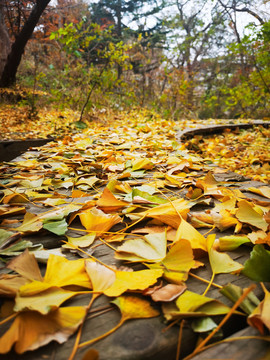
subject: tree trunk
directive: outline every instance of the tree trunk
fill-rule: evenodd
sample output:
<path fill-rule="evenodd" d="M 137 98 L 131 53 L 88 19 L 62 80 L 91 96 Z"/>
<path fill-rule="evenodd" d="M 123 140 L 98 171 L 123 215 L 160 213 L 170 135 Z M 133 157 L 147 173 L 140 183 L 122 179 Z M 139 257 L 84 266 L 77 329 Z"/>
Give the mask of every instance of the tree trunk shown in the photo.
<path fill-rule="evenodd" d="M 122 37 L 122 0 L 118 0 L 117 3 L 116 9 L 117 25 L 117 31 L 118 41 L 121 41 Z M 122 74 L 122 67 L 119 63 L 117 66 L 118 75 L 118 79 L 120 79 Z"/>
<path fill-rule="evenodd" d="M 0 77 L 2 73 L 10 50 L 11 45 L 10 44 L 10 40 L 6 26 L 4 20 L 4 1 L 0 0 Z"/>
<path fill-rule="evenodd" d="M 0 87 L 8 87 L 14 84 L 16 80 L 16 76 L 17 70 L 21 60 L 26 45 L 28 41 L 31 37 L 34 30 L 43 12 L 50 1 L 51 0 L 37 0 L 37 2 L 34 6 L 30 14 L 21 31 L 16 38 L 11 48 L 11 52 L 9 54 L 3 71 L 1 76 L 0 83 Z"/>

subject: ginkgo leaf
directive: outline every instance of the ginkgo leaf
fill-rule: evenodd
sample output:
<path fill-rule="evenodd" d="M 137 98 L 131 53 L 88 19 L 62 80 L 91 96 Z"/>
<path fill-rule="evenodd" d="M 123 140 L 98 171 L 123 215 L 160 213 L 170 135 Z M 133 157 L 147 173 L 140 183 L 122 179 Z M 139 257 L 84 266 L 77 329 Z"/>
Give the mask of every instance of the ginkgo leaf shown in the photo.
<path fill-rule="evenodd" d="M 261 333 L 262 334 L 264 334 L 264 327 L 266 327 L 269 331 L 270 329 L 270 293 L 264 288 L 265 293 L 265 297 L 253 311 L 249 316 L 247 320 L 248 324 L 253 327 L 258 329 Z"/>
<path fill-rule="evenodd" d="M 175 172 L 178 172 L 184 170 L 185 168 L 189 168 L 192 164 L 193 163 L 186 160 L 181 160 L 178 164 L 178 165 L 173 167 L 169 170 L 167 174 L 170 175 L 171 175 Z"/>
<path fill-rule="evenodd" d="M 23 240 L 19 240 L 5 248 L 1 250 L 0 249 L 0 254 L 4 256 L 17 256 L 21 254 L 24 250 L 28 248 L 29 249 L 33 252 L 43 249 L 43 245 L 41 244 L 36 244 L 34 245 L 31 241 Z"/>
<path fill-rule="evenodd" d="M 257 239 L 255 243 L 258 244 L 265 244 L 269 246 L 270 244 L 270 231 L 265 237 L 259 238 Z"/>
<path fill-rule="evenodd" d="M 22 235 L 18 232 L 15 233 L 13 232 L 2 229 L 0 229 L 0 252 L 3 248 L 4 249 L 10 244 L 14 242 L 20 238 L 21 236 Z"/>
<path fill-rule="evenodd" d="M 18 312 L 28 310 L 37 311 L 42 314 L 46 314 L 60 307 L 60 305 L 70 298 L 80 294 L 83 292 L 78 292 L 70 291 L 55 287 L 50 288 L 37 294 L 29 296 L 20 296 L 20 294 L 17 294 L 15 301 L 14 311 Z"/>
<path fill-rule="evenodd" d="M 88 247 L 93 243 L 96 237 L 96 235 L 95 233 L 91 233 L 80 237 L 72 238 L 74 237 L 67 236 L 67 238 L 68 242 L 66 244 L 62 245 L 63 248 L 74 249 L 74 247 L 82 247 L 80 248 Z"/>
<path fill-rule="evenodd" d="M 257 230 L 259 231 L 254 231 L 248 234 L 247 235 L 248 239 L 254 244 L 261 240 L 262 240 L 262 241 L 266 239 L 267 241 L 267 236 L 269 235 L 265 232 L 261 230 Z"/>
<path fill-rule="evenodd" d="M 221 190 L 218 185 L 218 183 L 210 171 L 208 173 L 203 180 L 200 179 L 196 181 L 196 186 L 204 191 L 204 195 L 213 195 L 221 196 L 223 195 Z"/>
<path fill-rule="evenodd" d="M 97 200 L 96 205 L 99 208 L 106 213 L 114 212 L 119 210 L 129 205 L 127 202 L 118 200 L 106 186 L 100 198 Z"/>
<path fill-rule="evenodd" d="M 88 275 L 91 281 L 92 285 L 94 291 L 98 291 L 102 292 L 111 286 L 114 282 L 116 278 L 115 272 L 107 267 L 96 262 L 87 260 L 85 262 L 85 267 Z"/>
<path fill-rule="evenodd" d="M 19 274 L 27 279 L 32 280 L 42 281 L 42 278 L 38 264 L 34 255 L 30 254 L 28 249 L 26 249 L 23 253 L 10 261 L 6 266 L 8 268 L 13 270 Z"/>
<path fill-rule="evenodd" d="M 3 205 L 5 206 L 0 206 L 0 216 L 5 216 L 14 215 L 25 214 L 26 210 L 24 206 L 11 206 Z"/>
<path fill-rule="evenodd" d="M 181 218 L 186 219 L 188 213 L 190 208 L 190 206 L 189 202 L 181 198 L 176 200 L 155 207 L 155 208 L 147 210 L 146 212 L 140 214 L 142 215 L 156 219 L 175 228 L 179 228 L 178 227 L 181 222 Z"/>
<path fill-rule="evenodd" d="M 71 196 L 73 198 L 77 198 L 88 197 L 89 195 L 89 194 L 83 191 L 76 189 L 72 191 Z"/>
<path fill-rule="evenodd" d="M 133 203 L 158 204 L 164 204 L 168 202 L 169 201 L 165 199 L 160 197 L 161 196 L 157 196 L 150 194 L 146 191 L 142 191 L 142 190 L 138 188 L 134 188 L 131 193 L 131 195 Z"/>
<path fill-rule="evenodd" d="M 263 219 L 263 215 L 258 213 L 250 203 L 245 200 L 241 200 L 240 202 L 239 200 L 239 207 L 236 211 L 236 216 L 239 221 L 252 225 L 264 231 L 266 231 L 268 227 L 268 223 Z"/>
<path fill-rule="evenodd" d="M 218 315 L 222 315 L 227 314 L 230 310 L 230 308 L 219 301 L 202 295 L 197 294 L 188 290 L 181 294 L 176 301 L 176 306 L 172 303 L 163 303 L 163 311 L 164 315 L 167 320 L 171 320 L 176 318 L 195 317 L 213 316 Z"/>
<path fill-rule="evenodd" d="M 41 187 L 44 180 L 44 177 L 40 177 L 39 179 L 32 180 L 26 179 L 28 180 L 21 180 L 20 183 L 21 186 L 27 188 L 36 188 Z"/>
<path fill-rule="evenodd" d="M 41 202 L 44 204 L 50 206 L 56 206 L 61 205 L 66 203 L 66 200 L 65 199 L 57 198 L 48 198 L 48 196 L 47 196 L 45 201 Z"/>
<path fill-rule="evenodd" d="M 202 333 L 209 332 L 216 328 L 217 326 L 217 325 L 213 320 L 212 318 L 208 317 L 201 317 L 203 318 L 194 319 L 192 322 L 191 326 L 193 331 L 195 332 Z"/>
<path fill-rule="evenodd" d="M 190 223 L 193 227 L 198 228 L 204 228 L 204 227 L 208 228 L 212 228 L 214 223 L 211 215 L 210 214 L 202 213 L 195 213 L 190 216 Z"/>
<path fill-rule="evenodd" d="M 58 208 L 58 209 L 41 214 L 40 217 L 45 225 L 47 223 L 49 222 L 58 221 L 62 220 L 70 214 L 79 210 L 80 208 L 81 210 L 82 205 L 72 204 L 74 203 L 69 203 L 65 205 Z"/>
<path fill-rule="evenodd" d="M 39 313 L 34 311 L 27 311 L 19 313 L 10 327 L 4 335 L 0 339 L 0 353 L 4 354 L 10 351 L 14 344 L 16 353 L 21 354 L 27 351 L 36 349 L 47 344 L 53 340 L 59 343 L 64 343 L 77 329 L 84 319 L 87 310 L 83 307 L 66 307 L 64 308 L 60 308 L 45 315 Z"/>
<path fill-rule="evenodd" d="M 217 204 L 216 205 L 213 210 L 214 212 L 218 212 L 218 214 L 221 210 L 225 210 L 230 211 L 234 209 L 235 209 L 236 202 L 236 198 L 233 198 L 233 197 L 225 201 L 223 201 Z"/>
<path fill-rule="evenodd" d="M 43 223 L 39 216 L 27 212 L 24 217 L 23 224 L 16 228 L 17 231 L 24 233 L 30 233 L 37 232 L 43 227 Z"/>
<path fill-rule="evenodd" d="M 147 169 L 145 170 L 151 169 L 155 166 L 154 165 L 150 160 L 141 158 L 142 159 L 136 159 L 131 162 L 132 172 L 143 169 Z"/>
<path fill-rule="evenodd" d="M 165 232 L 161 233 L 145 235 L 143 238 L 139 238 L 130 240 L 126 240 L 123 245 L 119 246 L 115 254 L 115 258 L 117 259 L 133 261 L 150 261 L 156 262 L 162 260 L 166 255 L 166 245 L 167 247 L 166 233 Z"/>
<path fill-rule="evenodd" d="M 244 264 L 244 268 L 242 271 L 243 274 L 251 279 L 255 281 L 268 282 L 270 281 L 270 251 L 266 250 L 263 245 L 255 245 L 251 253 L 250 254 L 250 259 L 247 260 Z"/>
<path fill-rule="evenodd" d="M 129 184 L 125 182 L 121 182 L 115 179 L 111 179 L 107 185 L 107 187 L 112 193 L 116 193 L 118 192 L 126 194 L 130 193 L 132 190 L 132 189 L 129 185 Z"/>
<path fill-rule="evenodd" d="M 168 284 L 156 290 L 151 294 L 151 298 L 155 301 L 158 301 L 169 302 L 174 300 L 182 294 L 186 289 L 187 288 L 185 284 L 184 283 L 182 284 Z"/>
<path fill-rule="evenodd" d="M 92 208 L 90 209 L 85 211 L 79 214 L 80 219 L 83 226 L 88 230 L 92 232 L 98 232 L 98 234 L 100 234 L 104 232 L 106 232 L 111 229 L 111 227 L 120 222 L 121 220 L 120 216 L 116 214 L 112 215 L 108 214 L 106 214 L 102 211 L 96 208 Z"/>
<path fill-rule="evenodd" d="M 11 298 L 15 297 L 21 287 L 30 282 L 25 277 L 17 275 L 2 274 L 0 277 L 0 295 L 3 297 L 11 297 Z"/>
<path fill-rule="evenodd" d="M 239 233 L 242 227 L 242 225 L 238 219 L 233 216 L 228 210 L 221 209 L 219 213 L 212 211 L 211 214 L 214 221 L 215 226 L 221 231 L 223 231 L 231 227 L 235 227 L 235 233 Z"/>
<path fill-rule="evenodd" d="M 143 270 L 131 272 L 123 271 L 116 271 L 116 277 L 115 281 L 109 288 L 104 291 L 104 294 L 108 296 L 118 296 L 122 294 L 128 290 L 143 290 L 154 284 L 158 278 L 162 276 L 163 272 L 161 269 L 155 269 L 151 270 Z"/>
<path fill-rule="evenodd" d="M 88 178 L 81 177 L 75 184 L 76 186 L 84 184 L 88 185 L 89 187 L 93 187 L 94 184 L 100 180 L 95 176 L 92 176 Z"/>
<path fill-rule="evenodd" d="M 131 319 L 146 318 L 150 318 L 155 317 L 160 315 L 159 311 L 153 308 L 148 300 L 130 295 L 127 295 L 123 296 L 119 296 L 114 300 L 110 302 L 114 304 L 120 309 L 122 316 L 122 318 L 126 320 Z"/>
<path fill-rule="evenodd" d="M 188 273 L 195 264 L 193 253 L 191 246 L 189 241 L 185 240 L 182 240 L 172 245 L 164 260 L 156 264 L 147 264 L 148 267 L 153 268 L 158 268 L 163 269 L 164 272 L 163 277 L 168 281 L 173 283 L 180 284 L 188 278 Z"/>
<path fill-rule="evenodd" d="M 7 195 L 6 194 L 2 200 L 3 204 L 21 203 L 27 203 L 28 201 L 28 197 L 26 195 L 17 193 L 12 193 L 14 194 Z"/>
<path fill-rule="evenodd" d="M 205 237 L 196 230 L 193 226 L 183 219 L 182 219 L 180 224 L 177 230 L 174 242 L 177 242 L 183 240 L 188 240 L 190 243 L 192 248 L 195 249 L 201 249 L 205 251 L 207 251 L 206 241 Z"/>
<path fill-rule="evenodd" d="M 61 219 L 63 220 L 57 221 L 46 222 L 43 226 L 43 228 L 57 235 L 63 235 L 67 232 L 68 228 L 68 224 L 66 223 L 65 219 Z"/>
<path fill-rule="evenodd" d="M 43 281 L 34 281 L 20 288 L 20 296 L 28 296 L 33 295 L 46 290 L 51 287 L 63 287 L 72 285 L 81 287 L 91 289 L 91 283 L 85 269 L 84 263 L 84 259 L 73 260 L 69 260 L 63 257 L 54 255 L 50 255 L 47 263 L 47 267 L 45 275 Z"/>
<path fill-rule="evenodd" d="M 229 283 L 220 289 L 220 293 L 225 296 L 233 302 L 235 303 L 242 295 L 244 290 L 238 286 L 234 284 Z M 258 305 L 259 305 L 260 301 L 253 292 L 250 292 L 247 296 L 241 303 L 239 306 L 246 314 L 250 315 Z"/>
<path fill-rule="evenodd" d="M 213 274 L 228 273 L 232 273 L 239 272 L 243 269 L 243 265 L 233 260 L 232 260 L 228 254 L 219 252 L 214 249 L 213 246 L 215 239 L 215 234 L 207 236 L 207 246 L 208 250 L 209 260 Z"/>
<path fill-rule="evenodd" d="M 217 240 L 219 240 L 219 250 L 222 251 L 230 251 L 234 250 L 243 244 L 248 243 L 250 243 L 250 239 L 246 236 L 242 235 L 232 235 L 228 236 L 221 237 Z"/>
<path fill-rule="evenodd" d="M 260 195 L 265 197 L 269 199 L 270 199 L 270 188 L 267 186 L 262 186 L 258 188 L 253 187 L 249 187 L 247 190 Z"/>

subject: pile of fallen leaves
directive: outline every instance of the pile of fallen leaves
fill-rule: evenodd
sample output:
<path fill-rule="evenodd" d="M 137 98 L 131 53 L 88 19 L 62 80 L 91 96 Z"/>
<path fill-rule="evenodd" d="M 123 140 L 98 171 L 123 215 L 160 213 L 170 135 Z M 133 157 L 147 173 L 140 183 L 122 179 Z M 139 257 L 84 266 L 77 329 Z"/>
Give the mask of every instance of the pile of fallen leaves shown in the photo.
<path fill-rule="evenodd" d="M 0 107 L 0 140 L 19 140 L 43 138 L 64 136 L 70 133 L 76 132 L 79 130 L 76 126 L 76 119 L 79 115 L 70 110 L 65 110 L 61 111 L 52 109 L 49 110 L 44 108 L 37 113 L 39 114 L 31 114 L 31 108 L 25 106 L 5 105 Z"/>
<path fill-rule="evenodd" d="M 217 274 L 239 274 L 257 282 L 270 282 L 269 226 L 270 222 L 270 190 L 268 186 L 248 186 L 244 192 L 240 190 L 237 183 L 214 179 L 220 170 L 207 160 L 191 153 L 175 140 L 179 125 L 173 122 L 147 116 L 136 112 L 124 118 L 120 116 L 107 123 L 94 123 L 83 133 L 67 136 L 56 142 L 49 143 L 37 151 L 30 152 L 16 161 L 2 164 L 0 181 L 1 193 L 0 218 L 0 254 L 4 270 L 0 280 L 1 312 L 3 333 L 0 339 L 0 353 L 7 354 L 13 347 L 18 354 L 44 346 L 53 340 L 63 344 L 72 334 L 77 333 L 75 343 L 69 360 L 74 358 L 78 350 L 91 345 L 113 331 L 96 338 L 82 341 L 87 314 L 98 296 L 106 296 L 121 311 L 122 317 L 116 329 L 129 319 L 156 317 L 161 314 L 168 321 L 180 322 L 186 318 L 197 319 L 195 330 L 209 335 L 194 351 L 200 352 L 222 326 L 212 319 L 217 315 L 231 315 L 235 313 L 245 315 L 249 324 L 262 332 L 264 327 L 269 328 L 269 293 L 262 283 L 265 299 L 258 299 L 252 292 L 254 285 L 245 290 L 234 285 L 222 286 L 213 282 Z M 189 290 L 188 278 L 205 265 L 210 263 L 213 278 L 208 283 L 203 294 Z M 250 258 L 243 264 L 233 259 L 227 252 L 247 245 L 251 248 Z M 211 286 L 221 288 L 222 293 L 235 303 L 232 308 L 215 299 L 206 296 Z M 88 306 L 72 306 L 72 298 L 89 295 Z M 50 249 L 43 248 L 42 237 L 50 233 L 55 245 Z M 112 255 L 100 259 L 94 255 L 101 245 Z M 46 265 L 45 273 L 41 272 L 44 261 Z M 230 235 L 223 236 L 223 231 L 230 231 Z"/>
<path fill-rule="evenodd" d="M 204 159 L 214 163 L 219 166 L 230 170 L 245 176 L 251 177 L 255 180 L 261 181 L 266 183 L 270 183 L 270 155 L 269 151 L 270 147 L 270 127 L 256 126 L 250 129 L 239 129 L 235 130 L 227 129 L 221 134 L 217 134 L 208 136 L 197 135 L 186 143 L 187 148 L 189 148 L 200 154 L 203 154 Z"/>

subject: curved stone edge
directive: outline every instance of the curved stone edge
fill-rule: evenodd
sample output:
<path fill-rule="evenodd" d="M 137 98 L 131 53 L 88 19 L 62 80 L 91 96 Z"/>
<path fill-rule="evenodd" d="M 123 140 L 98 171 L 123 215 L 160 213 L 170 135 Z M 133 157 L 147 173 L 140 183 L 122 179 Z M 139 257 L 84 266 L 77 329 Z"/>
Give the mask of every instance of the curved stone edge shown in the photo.
<path fill-rule="evenodd" d="M 229 124 L 215 125 L 206 126 L 198 127 L 194 129 L 189 128 L 182 131 L 178 131 L 177 136 L 176 134 L 177 141 L 181 142 L 190 138 L 196 135 L 206 135 L 222 133 L 223 132 L 227 129 L 247 128 L 251 128 L 256 125 L 260 125 L 268 127 L 270 126 L 270 122 L 268 122 L 257 120 L 255 120 L 248 123 Z"/>

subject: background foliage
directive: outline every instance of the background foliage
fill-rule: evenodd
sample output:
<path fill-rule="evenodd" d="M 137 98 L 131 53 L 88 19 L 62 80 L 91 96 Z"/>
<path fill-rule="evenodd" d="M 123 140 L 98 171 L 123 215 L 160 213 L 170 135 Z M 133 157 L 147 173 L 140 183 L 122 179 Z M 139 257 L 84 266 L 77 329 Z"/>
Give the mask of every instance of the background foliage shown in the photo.
<path fill-rule="evenodd" d="M 162 116 L 174 118 L 265 118 L 269 117 L 270 71 L 270 39 L 269 2 L 264 3 L 260 0 L 254 1 L 175 0 L 147 1 L 101 0 L 97 1 L 75 0 L 58 0 L 49 4 L 43 13 L 31 39 L 28 43 L 17 73 L 17 86 L 29 88 L 29 95 L 22 99 L 23 104 L 29 104 L 33 113 L 38 104 L 49 104 L 64 108 L 68 107 L 80 111 L 82 115 L 90 117 L 92 109 L 109 107 L 120 109 L 130 108 L 138 104 L 159 112 Z M 37 1 L 8 1 L 2 0 L 0 22 L 8 32 L 11 44 L 20 32 Z M 45 92 L 46 96 L 33 95 L 37 90 Z M 245 18 L 245 29 L 240 23 Z"/>

